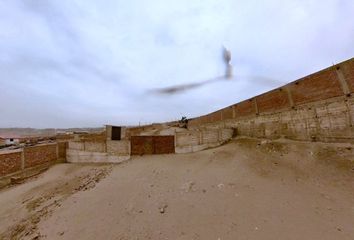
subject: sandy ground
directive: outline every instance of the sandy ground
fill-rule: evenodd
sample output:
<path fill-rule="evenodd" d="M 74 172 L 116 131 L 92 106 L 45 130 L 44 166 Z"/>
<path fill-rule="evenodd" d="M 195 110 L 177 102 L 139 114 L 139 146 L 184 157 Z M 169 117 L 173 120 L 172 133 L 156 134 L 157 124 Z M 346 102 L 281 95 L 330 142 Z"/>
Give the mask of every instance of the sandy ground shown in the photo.
<path fill-rule="evenodd" d="M 0 192 L 0 239 L 188 239 L 210 239 L 214 240 L 237 239 L 331 239 L 354 239 L 354 146 L 313 143 L 302 143 L 283 141 L 271 142 L 249 139 L 238 139 L 221 147 L 191 154 L 148 156 L 135 157 L 130 161 L 117 165 L 91 165 L 61 164 L 53 167 L 41 175 L 22 184 L 5 189 Z"/>

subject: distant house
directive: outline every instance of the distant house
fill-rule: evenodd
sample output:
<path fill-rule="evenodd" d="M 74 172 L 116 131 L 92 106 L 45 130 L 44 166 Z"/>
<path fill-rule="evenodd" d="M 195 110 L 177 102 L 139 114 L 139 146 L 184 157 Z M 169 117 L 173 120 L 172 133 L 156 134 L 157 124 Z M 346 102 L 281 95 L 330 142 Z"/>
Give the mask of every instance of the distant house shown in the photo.
<path fill-rule="evenodd" d="M 7 145 L 13 145 L 18 144 L 20 143 L 20 139 L 16 137 L 0 137 L 0 146 Z"/>
<path fill-rule="evenodd" d="M 6 145 L 6 139 L 1 137 L 0 138 L 0 146 L 2 146 Z"/>

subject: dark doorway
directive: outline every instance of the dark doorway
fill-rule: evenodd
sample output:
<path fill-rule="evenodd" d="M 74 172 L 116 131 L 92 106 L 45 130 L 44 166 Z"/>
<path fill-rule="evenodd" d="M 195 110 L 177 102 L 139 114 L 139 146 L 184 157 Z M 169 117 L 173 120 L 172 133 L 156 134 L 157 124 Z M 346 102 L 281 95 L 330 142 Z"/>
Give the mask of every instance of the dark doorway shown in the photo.
<path fill-rule="evenodd" d="M 112 131 L 111 140 L 121 140 L 121 127 L 112 126 Z"/>

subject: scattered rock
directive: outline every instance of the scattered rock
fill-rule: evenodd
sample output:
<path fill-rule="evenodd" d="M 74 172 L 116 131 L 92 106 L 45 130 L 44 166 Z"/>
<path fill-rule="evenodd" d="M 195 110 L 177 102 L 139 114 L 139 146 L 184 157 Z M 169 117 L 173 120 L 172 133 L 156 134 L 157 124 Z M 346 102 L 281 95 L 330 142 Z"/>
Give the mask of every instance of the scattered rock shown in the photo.
<path fill-rule="evenodd" d="M 163 206 L 164 207 L 159 208 L 160 213 L 163 214 L 165 213 L 166 209 L 168 206 L 167 204 Z"/>
<path fill-rule="evenodd" d="M 186 192 L 188 192 L 193 191 L 193 187 L 195 184 L 195 182 L 191 181 L 189 182 L 188 182 L 182 185 L 181 189 L 185 191 Z"/>

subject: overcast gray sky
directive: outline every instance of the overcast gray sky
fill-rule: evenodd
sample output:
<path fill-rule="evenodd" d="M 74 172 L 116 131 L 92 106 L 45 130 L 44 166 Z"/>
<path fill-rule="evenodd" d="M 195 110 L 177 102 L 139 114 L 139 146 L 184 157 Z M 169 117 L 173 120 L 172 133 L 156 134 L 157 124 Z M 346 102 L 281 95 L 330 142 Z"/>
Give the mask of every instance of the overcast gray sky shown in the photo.
<path fill-rule="evenodd" d="M 61 127 L 100 126 L 104 124 L 129 125 L 179 119 L 183 115 L 190 117 L 201 115 L 238 102 L 354 56 L 354 0 L 348 0 L 246 0 L 128 0 L 59 0 L 0 0 L 0 127 Z M 162 96 L 146 93 L 151 89 L 205 80 L 225 74 L 221 57 L 222 44 L 232 51 L 234 73 L 239 76 L 233 80 L 214 83 L 176 95 Z M 263 76 L 269 79 L 257 78 L 252 76 Z"/>

